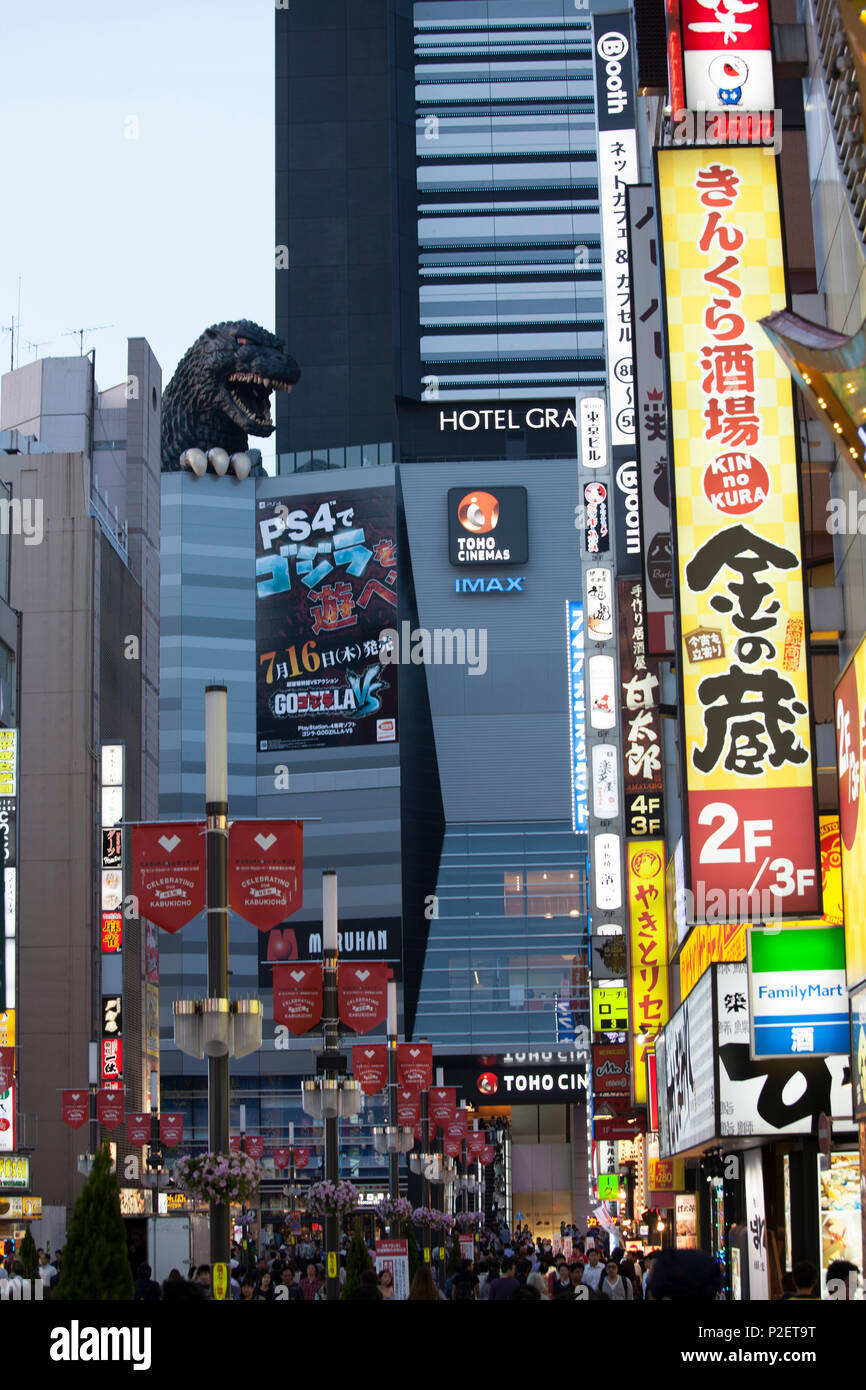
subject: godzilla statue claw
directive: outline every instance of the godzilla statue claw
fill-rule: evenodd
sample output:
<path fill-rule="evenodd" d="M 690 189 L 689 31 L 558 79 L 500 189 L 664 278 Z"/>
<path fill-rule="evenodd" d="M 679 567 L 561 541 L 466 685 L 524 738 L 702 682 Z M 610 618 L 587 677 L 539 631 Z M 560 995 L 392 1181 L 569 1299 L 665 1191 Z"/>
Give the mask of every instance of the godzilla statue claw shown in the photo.
<path fill-rule="evenodd" d="M 230 455 L 247 452 L 247 435 L 268 436 L 274 431 L 269 398 L 274 390 L 290 392 L 300 376 L 300 368 L 286 351 L 284 342 L 249 320 L 215 324 L 205 331 L 183 357 L 163 394 L 161 445 L 162 471 L 180 471 L 182 455 L 189 449 L 222 449 Z M 254 471 L 263 472 L 260 462 Z"/>

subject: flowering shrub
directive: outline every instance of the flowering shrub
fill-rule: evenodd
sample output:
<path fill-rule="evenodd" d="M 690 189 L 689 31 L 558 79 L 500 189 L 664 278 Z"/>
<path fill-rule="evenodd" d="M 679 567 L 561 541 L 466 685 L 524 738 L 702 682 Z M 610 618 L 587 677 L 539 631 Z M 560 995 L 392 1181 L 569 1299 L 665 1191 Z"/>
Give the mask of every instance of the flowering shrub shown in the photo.
<path fill-rule="evenodd" d="M 202 1201 L 226 1204 L 247 1201 L 258 1189 L 262 1176 L 262 1167 L 259 1161 L 245 1154 L 206 1153 L 195 1157 L 187 1155 L 178 1160 L 172 1173 L 178 1186 L 192 1196 Z"/>
<path fill-rule="evenodd" d="M 351 1182 L 345 1181 L 333 1182 L 329 1181 L 322 1181 L 311 1184 L 307 1196 L 307 1211 L 318 1219 L 331 1215 L 344 1215 L 360 1203 L 360 1192 Z"/>
<path fill-rule="evenodd" d="M 447 1232 L 453 1229 L 455 1222 L 454 1216 L 434 1209 L 420 1207 L 412 1211 L 412 1220 L 415 1224 L 432 1228 L 437 1227 Z"/>
<path fill-rule="evenodd" d="M 412 1209 L 411 1204 L 407 1199 L 399 1197 L 395 1199 L 385 1198 L 379 1203 L 376 1209 L 381 1220 L 386 1223 L 407 1220 L 412 1216 Z"/>
<path fill-rule="evenodd" d="M 484 1216 L 483 1212 L 462 1212 L 457 1214 L 456 1219 L 456 1224 L 459 1230 L 466 1231 L 480 1230 L 484 1223 Z"/>

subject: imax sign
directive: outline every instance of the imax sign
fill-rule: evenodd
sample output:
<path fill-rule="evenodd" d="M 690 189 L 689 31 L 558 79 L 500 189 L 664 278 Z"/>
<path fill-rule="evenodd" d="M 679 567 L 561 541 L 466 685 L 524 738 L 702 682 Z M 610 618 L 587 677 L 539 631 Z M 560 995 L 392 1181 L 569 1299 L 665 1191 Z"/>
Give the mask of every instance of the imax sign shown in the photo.
<path fill-rule="evenodd" d="M 455 579 L 455 594 L 500 592 L 509 593 L 513 591 L 524 593 L 523 583 L 524 577 L 520 577 L 486 578 L 482 577 L 474 579 L 466 577 Z"/>

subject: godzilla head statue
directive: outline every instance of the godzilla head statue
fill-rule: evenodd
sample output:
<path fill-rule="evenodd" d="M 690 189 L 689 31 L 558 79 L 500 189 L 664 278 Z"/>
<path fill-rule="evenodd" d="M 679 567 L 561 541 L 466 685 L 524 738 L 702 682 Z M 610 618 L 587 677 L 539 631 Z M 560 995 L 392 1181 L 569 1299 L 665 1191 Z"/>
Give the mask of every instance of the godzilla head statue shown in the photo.
<path fill-rule="evenodd" d="M 163 395 L 162 412 L 161 457 L 163 471 L 179 471 L 181 456 L 189 449 L 226 451 L 229 455 L 246 451 L 248 435 L 269 436 L 274 430 L 269 398 L 274 390 L 290 392 L 301 375 L 297 363 L 287 352 L 283 341 L 249 320 L 216 324 L 205 330 L 181 360 Z"/>

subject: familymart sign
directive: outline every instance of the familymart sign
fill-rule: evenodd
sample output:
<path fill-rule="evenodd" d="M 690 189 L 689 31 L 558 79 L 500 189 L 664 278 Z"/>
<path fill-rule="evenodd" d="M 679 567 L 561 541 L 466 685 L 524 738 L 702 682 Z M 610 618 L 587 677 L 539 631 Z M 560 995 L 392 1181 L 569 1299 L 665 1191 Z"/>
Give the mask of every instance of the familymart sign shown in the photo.
<path fill-rule="evenodd" d="M 844 1053 L 849 1049 L 848 1008 L 843 927 L 803 926 L 771 928 L 753 927 L 747 932 L 750 999 L 751 1053 L 754 1058 L 789 1058 L 796 1055 L 813 1056 Z"/>

